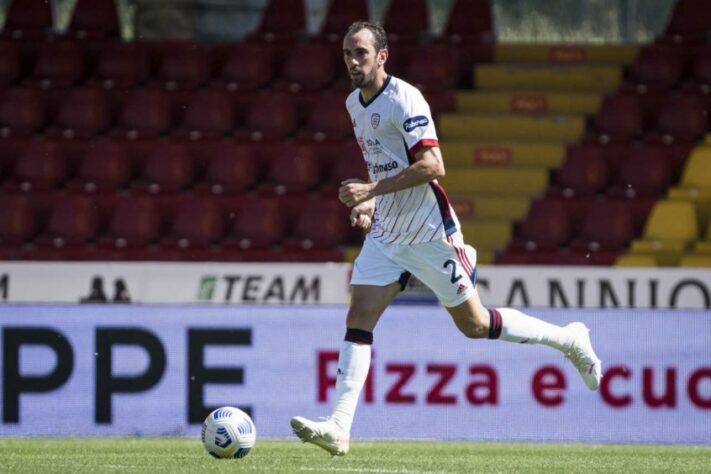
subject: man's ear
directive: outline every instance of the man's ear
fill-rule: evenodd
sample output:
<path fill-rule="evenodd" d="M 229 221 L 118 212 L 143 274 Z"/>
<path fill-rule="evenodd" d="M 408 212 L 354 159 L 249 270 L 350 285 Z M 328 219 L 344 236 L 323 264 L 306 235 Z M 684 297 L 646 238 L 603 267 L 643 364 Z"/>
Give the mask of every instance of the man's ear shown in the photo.
<path fill-rule="evenodd" d="M 388 58 L 389 54 L 388 48 L 384 48 L 379 51 L 378 56 L 378 64 L 382 66 L 383 65 L 385 64 Z"/>

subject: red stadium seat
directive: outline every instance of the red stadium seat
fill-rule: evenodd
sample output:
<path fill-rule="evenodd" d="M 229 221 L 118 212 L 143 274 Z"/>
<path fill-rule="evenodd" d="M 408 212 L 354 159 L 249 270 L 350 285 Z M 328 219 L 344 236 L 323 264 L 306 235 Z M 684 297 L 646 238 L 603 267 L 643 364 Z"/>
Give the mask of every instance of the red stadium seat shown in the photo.
<path fill-rule="evenodd" d="M 4 27 L 2 36 L 8 37 L 14 39 L 33 39 L 42 38 L 51 30 L 53 21 L 52 16 L 52 6 L 50 2 L 34 0 L 11 0 L 6 11 Z"/>
<path fill-rule="evenodd" d="M 320 36 L 331 42 L 340 42 L 349 26 L 356 21 L 366 21 L 369 17 L 367 0 L 340 0 L 330 2 L 325 18 L 320 31 Z"/>
<path fill-rule="evenodd" d="M 158 242 L 161 234 L 161 216 L 155 199 L 147 197 L 129 197 L 118 200 L 111 216 L 106 233 L 101 239 L 100 244 L 105 247 L 126 248 L 136 248 L 145 247 Z"/>
<path fill-rule="evenodd" d="M 28 88 L 17 88 L 15 89 L 7 89 L 0 94 L 0 139 L 15 137 L 29 137 L 34 133 L 42 129 L 45 120 L 43 103 L 39 93 L 32 89 Z"/>
<path fill-rule="evenodd" d="M 88 84 L 97 84 L 106 89 L 127 88 L 143 82 L 148 78 L 150 67 L 150 62 L 147 48 L 140 42 L 128 43 L 118 42 L 106 44 L 100 51 L 95 74 L 88 82 Z"/>
<path fill-rule="evenodd" d="M 207 80 L 210 70 L 207 50 L 201 45 L 192 41 L 184 40 L 173 40 L 153 46 L 157 54 L 157 69 L 153 81 L 168 91 L 179 91 L 195 89 Z"/>
<path fill-rule="evenodd" d="M 646 138 L 652 141 L 660 140 L 666 144 L 678 142 L 685 143 L 693 143 L 700 139 L 708 129 L 708 121 L 703 101 L 697 96 L 693 95 L 669 96 L 661 107 L 657 115 L 654 128 Z"/>
<path fill-rule="evenodd" d="M 305 126 L 300 129 L 298 137 L 303 140 L 316 142 L 333 141 L 339 141 L 353 135 L 353 127 L 348 113 L 345 107 L 343 94 L 336 92 L 323 92 L 317 99 L 312 107 Z"/>
<path fill-rule="evenodd" d="M 68 139 L 90 138 L 101 133 L 108 128 L 110 117 L 110 107 L 105 92 L 99 89 L 86 88 L 72 89 L 62 101 L 57 117 L 53 125 L 46 133 L 50 136 Z"/>
<path fill-rule="evenodd" d="M 489 35 L 493 30 L 493 25 L 490 0 L 455 0 L 450 10 L 444 30 L 444 34 L 448 36 L 457 36 L 461 39 L 457 42 L 471 41 L 481 37 L 481 35 Z"/>
<path fill-rule="evenodd" d="M 649 45 L 641 48 L 638 57 L 631 68 L 630 77 L 622 87 L 623 91 L 642 93 L 657 92 L 666 92 L 680 80 L 682 71 L 682 61 L 681 54 L 675 47 L 666 45 Z"/>
<path fill-rule="evenodd" d="M 328 43 L 302 43 L 291 48 L 283 64 L 281 72 L 281 79 L 290 92 L 313 91 L 323 89 L 334 80 L 336 72 L 335 58 L 333 52 L 333 47 Z"/>
<path fill-rule="evenodd" d="M 612 142 L 625 142 L 640 137 L 643 131 L 643 113 L 637 97 L 633 95 L 612 95 L 605 96 L 594 120 L 594 135 L 589 138 L 605 144 Z"/>
<path fill-rule="evenodd" d="M 210 146 L 204 179 L 196 185 L 196 192 L 213 194 L 217 195 L 242 193 L 254 187 L 260 177 L 260 169 L 259 156 L 255 156 L 255 149 L 248 144 L 231 141 L 227 142 L 221 142 Z"/>
<path fill-rule="evenodd" d="M 593 202 L 589 208 L 580 233 L 573 240 L 570 246 L 572 250 L 591 252 L 603 252 L 597 257 L 607 258 L 608 265 L 613 264 L 618 251 L 628 246 L 632 239 L 636 236 L 631 212 L 626 202 L 618 200 L 611 200 L 601 199 Z"/>
<path fill-rule="evenodd" d="M 160 141 L 155 144 L 149 153 L 140 171 L 140 175 L 137 181 L 132 184 L 135 189 L 141 191 L 146 191 L 152 194 L 175 193 L 188 189 L 193 182 L 195 172 L 193 160 L 186 145 L 179 143 L 167 141 Z"/>
<path fill-rule="evenodd" d="M 47 141 L 31 141 L 17 161 L 13 176 L 5 185 L 11 189 L 16 189 L 26 192 L 33 192 L 53 190 L 61 186 L 67 177 L 67 161 L 58 143 Z"/>
<path fill-rule="evenodd" d="M 34 214 L 34 210 L 30 201 L 30 198 L 24 195 L 0 195 L 0 247 L 17 247 L 32 240 L 38 230 L 38 224 Z"/>
<path fill-rule="evenodd" d="M 518 235 L 512 243 L 511 247 L 528 251 L 547 250 L 553 250 L 567 243 L 572 236 L 572 225 L 564 203 L 558 200 L 544 199 L 538 199 L 533 201 L 527 215 L 520 225 Z"/>
<path fill-rule="evenodd" d="M 111 38 L 118 38 L 119 34 L 119 26 L 116 6 L 113 0 L 78 0 L 73 12 L 67 32 L 77 39 L 100 40 Z"/>
<path fill-rule="evenodd" d="M 45 89 L 70 87 L 84 78 L 85 68 L 84 50 L 80 44 L 71 41 L 61 40 L 59 41 L 50 41 L 43 43 L 31 77 L 26 80 L 27 84 Z"/>
<path fill-rule="evenodd" d="M 48 223 L 44 232 L 35 239 L 35 244 L 40 247 L 51 247 L 58 248 L 82 246 L 97 239 L 100 228 L 99 210 L 95 201 L 88 197 L 70 196 L 72 197 L 57 197 L 52 207 Z"/>
<path fill-rule="evenodd" d="M 332 192 L 339 188 L 343 181 L 349 179 L 360 179 L 364 181 L 368 181 L 368 169 L 361 150 L 356 144 L 354 140 L 350 140 L 341 146 L 332 148 L 333 152 L 322 158 L 323 161 L 332 163 L 327 179 L 322 184 L 322 188 Z"/>
<path fill-rule="evenodd" d="M 412 84 L 422 90 L 432 90 L 436 91 L 452 89 L 457 83 L 458 79 L 458 60 L 455 48 L 449 45 L 438 43 L 433 43 L 420 48 L 417 54 L 411 57 L 405 69 L 405 75 Z M 428 59 L 423 61 L 423 57 Z"/>
<path fill-rule="evenodd" d="M 161 244 L 166 247 L 177 247 L 183 249 L 191 247 L 208 247 L 220 241 L 223 236 L 225 229 L 224 217 L 221 208 L 214 199 L 204 199 L 190 199 L 182 204 L 175 215 L 170 233 L 162 239 Z"/>
<path fill-rule="evenodd" d="M 308 201 L 304 206 L 303 210 L 299 216 L 294 229 L 288 240 L 288 247 L 293 248 L 308 250 L 332 249 L 344 243 L 348 235 L 349 223 L 349 213 L 339 201 L 333 200 L 318 199 Z"/>
<path fill-rule="evenodd" d="M 562 166 L 557 172 L 554 185 L 548 189 L 548 196 L 561 196 L 567 198 L 586 196 L 592 196 L 600 192 L 609 184 L 609 173 L 607 161 L 602 150 L 598 148 L 586 148 L 573 145 L 568 147 L 567 156 Z"/>
<path fill-rule="evenodd" d="M 230 131 L 234 125 L 234 117 L 230 95 L 226 92 L 213 89 L 195 91 L 187 107 L 182 122 L 174 133 L 176 136 L 183 137 L 193 140 L 216 139 Z"/>
<path fill-rule="evenodd" d="M 711 94 L 711 47 L 706 47 L 700 50 L 692 62 L 690 69 L 690 74 L 683 86 L 683 90 L 689 92 L 707 95 Z"/>
<path fill-rule="evenodd" d="M 293 97 L 285 92 L 266 91 L 259 94 L 252 105 L 247 115 L 245 129 L 236 134 L 240 138 L 246 138 L 257 141 L 281 139 L 293 133 L 297 126 L 297 111 Z"/>
<path fill-rule="evenodd" d="M 228 45 L 219 52 L 221 57 L 216 77 L 211 83 L 212 87 L 223 88 L 229 92 L 257 90 L 269 84 L 275 75 L 274 52 L 268 44 L 242 42 Z"/>
<path fill-rule="evenodd" d="M 392 0 L 388 7 L 383 20 L 383 26 L 388 33 L 390 41 L 412 41 L 423 35 L 429 35 L 430 29 L 428 3 L 426 0 Z"/>
<path fill-rule="evenodd" d="M 676 0 L 674 8 L 669 18 L 666 30 L 666 34 L 683 38 L 689 38 L 705 40 L 708 34 L 711 23 L 711 6 L 708 2 L 696 0 Z"/>
<path fill-rule="evenodd" d="M 17 45 L 9 41 L 0 41 L 0 87 L 7 87 L 7 86 L 17 82 L 20 78 L 22 73 L 21 68 L 20 53 Z"/>
<path fill-rule="evenodd" d="M 132 140 L 157 137 L 165 133 L 171 126 L 171 112 L 170 99 L 165 92 L 155 89 L 134 89 L 128 95 L 119 113 L 117 126 L 110 131 L 113 136 L 126 138 Z"/>
<path fill-rule="evenodd" d="M 113 192 L 127 187 L 132 178 L 132 166 L 130 158 L 124 146 L 119 142 L 107 140 L 97 140 L 90 143 L 84 156 L 75 177 L 67 186 L 69 190 L 78 190 L 90 193 L 99 192 Z"/>
<path fill-rule="evenodd" d="M 269 0 L 262 14 L 261 20 L 257 30 L 248 38 L 253 41 L 272 42 L 284 42 L 295 39 L 306 31 L 306 12 L 304 0 Z"/>
<path fill-rule="evenodd" d="M 608 192 L 609 196 L 616 197 L 624 196 L 629 197 L 658 197 L 668 188 L 672 181 L 671 165 L 663 150 L 659 147 L 647 146 L 635 146 L 630 149 L 630 154 L 620 167 L 615 185 Z"/>
<path fill-rule="evenodd" d="M 272 191 L 277 194 L 294 193 L 301 193 L 315 189 L 321 181 L 322 169 L 320 160 L 313 147 L 296 144 L 288 144 L 278 147 L 271 161 L 266 178 L 259 186 L 260 189 Z"/>
<path fill-rule="evenodd" d="M 233 247 L 245 250 L 268 249 L 282 241 L 288 228 L 284 212 L 278 199 L 270 197 L 253 197 L 245 200 L 240 204 L 235 221 L 227 238 L 223 240 L 222 245 L 228 248 Z"/>

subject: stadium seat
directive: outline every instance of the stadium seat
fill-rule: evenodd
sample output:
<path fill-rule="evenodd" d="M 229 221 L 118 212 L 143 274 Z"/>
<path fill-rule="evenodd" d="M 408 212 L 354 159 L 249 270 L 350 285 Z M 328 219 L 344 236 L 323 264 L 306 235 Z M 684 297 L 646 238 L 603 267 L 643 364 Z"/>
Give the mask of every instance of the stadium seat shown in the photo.
<path fill-rule="evenodd" d="M 642 94 L 653 92 L 665 92 L 671 89 L 681 79 L 682 67 L 681 53 L 674 47 L 665 45 L 649 45 L 641 48 L 637 59 L 631 68 L 630 77 L 622 87 L 622 91 L 635 92 Z"/>
<path fill-rule="evenodd" d="M 244 129 L 235 134 L 238 139 L 249 139 L 256 142 L 262 141 L 282 139 L 293 133 L 297 127 L 297 111 L 293 97 L 286 92 L 274 91 L 264 91 L 257 96 L 247 115 Z"/>
<path fill-rule="evenodd" d="M 349 228 L 348 212 L 338 200 L 315 199 L 306 203 L 296 222 L 294 230 L 287 240 L 289 248 L 298 248 L 304 250 L 329 250 L 345 243 Z"/>
<path fill-rule="evenodd" d="M 700 255 L 711 256 L 711 220 L 703 227 L 705 230 L 702 240 L 695 242 L 694 247 L 695 252 Z"/>
<path fill-rule="evenodd" d="M 526 216 L 519 226 L 518 234 L 509 247 L 515 249 L 521 249 L 531 252 L 542 250 L 554 250 L 565 244 L 571 239 L 573 230 L 565 204 L 558 200 L 546 199 L 536 199 L 532 203 Z"/>
<path fill-rule="evenodd" d="M 209 145 L 208 157 L 206 155 L 206 169 L 204 177 L 195 187 L 195 191 L 202 194 L 212 194 L 216 195 L 244 193 L 254 187 L 260 176 L 260 157 L 256 155 L 255 149 L 247 143 L 241 143 L 233 141 L 228 141 Z"/>
<path fill-rule="evenodd" d="M 95 73 L 86 83 L 90 85 L 99 85 L 105 89 L 124 88 L 129 88 L 146 81 L 150 71 L 150 62 L 147 48 L 141 42 L 117 42 L 104 45 L 98 55 L 98 60 Z"/>
<path fill-rule="evenodd" d="M 41 247 L 51 247 L 58 248 L 83 246 L 97 239 L 100 228 L 99 210 L 95 201 L 88 197 L 71 196 L 69 197 L 57 197 L 52 207 L 46 229 L 34 241 L 35 245 Z"/>
<path fill-rule="evenodd" d="M 169 234 L 161 240 L 161 245 L 168 248 L 173 247 L 184 249 L 191 247 L 209 247 L 222 239 L 225 229 L 224 217 L 221 208 L 214 199 L 204 198 L 186 200 L 178 209 L 174 218 Z"/>
<path fill-rule="evenodd" d="M 300 140 L 318 142 L 339 141 L 353 136 L 353 127 L 348 113 L 345 107 L 343 94 L 336 92 L 322 92 L 318 97 L 313 106 L 309 108 L 311 111 L 307 118 L 305 126 L 300 129 L 297 136 Z"/>
<path fill-rule="evenodd" d="M 555 175 L 554 185 L 550 186 L 547 192 L 548 196 L 558 196 L 569 198 L 594 195 L 600 192 L 609 184 L 609 173 L 607 160 L 600 148 L 585 148 L 574 145 L 568 147 L 567 158 Z"/>
<path fill-rule="evenodd" d="M 428 45 L 423 46 L 418 50 L 418 54 L 412 56 L 405 67 L 405 77 L 407 77 L 409 82 L 424 91 L 432 91 L 448 90 L 452 88 L 457 84 L 458 78 L 458 59 L 456 49 L 449 45 L 438 43 L 433 43 Z M 423 61 L 423 57 L 428 59 Z"/>
<path fill-rule="evenodd" d="M 344 180 L 351 179 L 360 179 L 364 181 L 368 181 L 368 169 L 361 150 L 352 140 L 340 147 L 333 149 L 333 152 L 321 159 L 325 161 L 332 163 L 326 180 L 322 183 L 322 189 L 331 192 L 335 192 Z"/>
<path fill-rule="evenodd" d="M 706 40 L 711 22 L 711 6 L 707 2 L 696 0 L 677 0 L 668 21 L 666 29 L 666 34 L 677 37 L 680 40 L 686 38 Z"/>
<path fill-rule="evenodd" d="M 90 143 L 82 159 L 75 177 L 67 185 L 67 189 L 89 193 L 102 192 L 113 192 L 127 187 L 132 178 L 132 164 L 129 156 L 124 146 L 119 142 L 108 140 L 95 140 Z"/>
<path fill-rule="evenodd" d="M 678 186 L 669 190 L 669 197 L 673 199 L 679 199 L 688 200 L 694 202 L 699 217 L 699 221 L 702 228 L 709 222 L 711 222 L 711 148 L 707 147 L 696 147 L 691 153 L 684 169 Z"/>
<path fill-rule="evenodd" d="M 174 136 L 186 138 L 193 141 L 219 138 L 231 130 L 234 125 L 234 117 L 230 97 L 227 92 L 213 89 L 197 90 L 188 103 L 182 122 L 174 132 Z"/>
<path fill-rule="evenodd" d="M 268 44 L 243 42 L 230 44 L 224 47 L 219 52 L 220 59 L 216 60 L 219 64 L 216 76 L 210 83 L 212 87 L 225 89 L 229 92 L 244 91 L 253 91 L 261 88 L 269 84 L 275 75 L 275 67 L 274 52 Z"/>
<path fill-rule="evenodd" d="M 595 201 L 589 206 L 587 214 L 583 222 L 581 231 L 572 241 L 570 245 L 571 250 L 581 252 L 587 252 L 595 255 L 596 263 L 607 265 L 612 265 L 621 250 L 627 246 L 635 236 L 631 213 L 624 201 L 615 201 L 600 199 Z"/>
<path fill-rule="evenodd" d="M 283 47 L 288 50 L 289 46 L 306 32 L 306 7 L 303 0 L 269 0 L 266 5 L 262 13 L 261 20 L 256 31 L 248 36 L 248 40 L 254 42 L 259 42 L 270 43 L 279 45 L 279 49 Z"/>
<path fill-rule="evenodd" d="M 632 242 L 632 253 L 653 256 L 659 265 L 666 266 L 677 265 L 683 253 L 698 237 L 698 224 L 693 204 L 687 201 L 673 201 L 660 201 L 655 204 L 648 219 L 642 238 Z"/>
<path fill-rule="evenodd" d="M 259 189 L 273 192 L 278 195 L 289 193 L 302 193 L 315 189 L 320 183 L 322 179 L 322 168 L 320 160 L 313 147 L 302 144 L 287 144 L 278 147 L 273 154 L 265 180 L 259 184 Z"/>
<path fill-rule="evenodd" d="M 124 249 L 145 247 L 158 242 L 161 234 L 161 216 L 155 199 L 148 197 L 125 197 L 118 200 L 110 217 L 106 232 L 99 241 L 100 246 Z"/>
<path fill-rule="evenodd" d="M 706 95 L 711 94 L 711 47 L 705 47 L 699 51 L 692 63 L 690 69 L 690 73 L 683 85 L 683 90 L 692 93 L 698 93 Z"/>
<path fill-rule="evenodd" d="M 629 254 L 621 254 L 615 261 L 614 266 L 619 267 L 656 267 L 658 266 L 657 262 L 655 258 L 649 255 Z"/>
<path fill-rule="evenodd" d="M 428 2 L 425 0 L 392 0 L 389 4 L 383 18 L 383 25 L 388 34 L 389 41 L 396 42 L 398 41 L 409 42 L 416 40 L 421 36 L 427 36 L 430 31 Z"/>
<path fill-rule="evenodd" d="M 156 194 L 175 193 L 189 189 L 194 179 L 195 170 L 193 160 L 186 145 L 182 143 L 167 141 L 159 141 L 152 146 L 141 168 L 139 177 L 131 186 L 136 190 Z"/>
<path fill-rule="evenodd" d="M 139 88 L 131 91 L 126 98 L 119 112 L 116 126 L 111 131 L 111 135 L 117 137 L 123 137 L 129 140 L 133 140 L 158 137 L 166 132 L 171 126 L 171 115 L 170 100 L 167 94 L 161 90 L 148 88 Z"/>
<path fill-rule="evenodd" d="M 195 42 L 186 40 L 173 40 L 155 46 L 154 50 L 157 54 L 157 68 L 152 82 L 168 91 L 176 91 L 193 90 L 205 82 L 209 75 L 209 57 L 205 47 Z"/>
<path fill-rule="evenodd" d="M 612 197 L 626 196 L 630 198 L 639 197 L 658 197 L 667 189 L 672 182 L 672 172 L 670 163 L 663 150 L 658 147 L 648 146 L 635 146 L 630 148 L 628 157 L 622 164 L 617 175 L 616 184 L 609 189 L 607 194 Z"/>
<path fill-rule="evenodd" d="M 38 223 L 34 215 L 34 210 L 28 196 L 24 195 L 0 195 L 0 248 L 8 248 L 17 247 L 23 244 L 31 241 L 38 231 Z"/>
<path fill-rule="evenodd" d="M 69 91 L 62 101 L 56 118 L 51 127 L 46 130 L 45 135 L 52 137 L 60 137 L 68 140 L 90 138 L 99 134 L 108 128 L 110 119 L 110 106 L 105 92 L 99 89 L 85 88 L 77 88 Z"/>
<path fill-rule="evenodd" d="M 59 145 L 54 142 L 37 140 L 30 143 L 18 159 L 15 167 L 13 176 L 5 184 L 6 188 L 28 192 L 50 191 L 59 187 L 66 181 L 68 170 L 67 161 Z"/>
<path fill-rule="evenodd" d="M 336 72 L 336 65 L 332 45 L 323 43 L 311 42 L 296 45 L 290 49 L 281 69 L 280 80 L 289 91 L 293 93 L 305 91 L 315 91 L 323 89 L 334 80 Z"/>
<path fill-rule="evenodd" d="M 5 14 L 5 21 L 2 36 L 19 40 L 36 39 L 43 38 L 52 28 L 53 19 L 52 16 L 52 6 L 50 2 L 34 0 L 11 0 Z"/>
<path fill-rule="evenodd" d="M 288 228 L 287 221 L 279 199 L 271 197 L 259 197 L 255 196 L 246 199 L 240 203 L 235 220 L 227 237 L 221 243 L 227 248 L 235 247 L 243 250 L 268 249 L 280 243 L 283 239 Z"/>
<path fill-rule="evenodd" d="M 20 137 L 28 137 L 42 129 L 45 120 L 43 103 L 40 94 L 31 88 L 13 88 L 0 92 L 0 140 L 9 138 Z"/>
<path fill-rule="evenodd" d="M 71 87 L 84 78 L 85 70 L 84 50 L 78 42 L 64 40 L 48 41 L 42 44 L 32 75 L 24 83 L 44 89 L 63 88 Z"/>
<path fill-rule="evenodd" d="M 367 0 L 341 0 L 330 2 L 325 18 L 320 31 L 320 37 L 332 43 L 341 41 L 348 27 L 355 21 L 361 20 L 362 21 L 368 20 L 369 16 Z"/>
<path fill-rule="evenodd" d="M 612 142 L 624 142 L 641 137 L 643 130 L 643 113 L 637 97 L 633 95 L 609 95 L 604 97 L 601 105 L 594 119 L 594 138 L 601 143 L 606 144 Z"/>
<path fill-rule="evenodd" d="M 17 45 L 9 41 L 0 41 L 0 87 L 6 87 L 15 83 L 19 80 L 22 74 L 20 58 L 20 53 Z"/>
<path fill-rule="evenodd" d="M 449 12 L 443 33 L 447 36 L 455 36 L 459 37 L 458 43 L 461 43 L 478 39 L 483 35 L 490 34 L 493 30 L 493 25 L 490 0 L 455 0 Z"/>
<path fill-rule="evenodd" d="M 105 40 L 111 38 L 118 38 L 119 34 L 119 25 L 116 6 L 114 0 L 78 0 L 73 11 L 68 28 L 68 33 L 75 38 L 83 40 Z"/>
<path fill-rule="evenodd" d="M 681 142 L 693 143 L 701 139 L 708 129 L 708 122 L 704 105 L 698 96 L 692 95 L 669 96 L 662 104 L 656 118 L 654 129 L 648 133 L 646 139 L 650 141 L 660 141 L 666 144 Z"/>

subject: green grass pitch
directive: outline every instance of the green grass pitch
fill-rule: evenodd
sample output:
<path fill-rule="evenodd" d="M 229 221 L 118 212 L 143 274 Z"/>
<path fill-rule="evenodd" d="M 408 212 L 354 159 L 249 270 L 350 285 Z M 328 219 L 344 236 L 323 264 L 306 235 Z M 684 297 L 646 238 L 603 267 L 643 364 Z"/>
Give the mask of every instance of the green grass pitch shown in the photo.
<path fill-rule="evenodd" d="M 165 473 L 224 472 L 300 473 L 378 473 L 389 474 L 427 473 L 532 472 L 551 473 L 664 472 L 711 472 L 711 447 L 629 446 L 607 445 L 507 444 L 423 441 L 401 442 L 354 442 L 348 455 L 342 458 L 332 458 L 319 448 L 296 441 L 258 440 L 254 450 L 242 460 L 215 460 L 206 453 L 198 439 L 115 438 L 91 439 L 0 439 L 0 473 L 24 472 L 28 473 L 127 472 Z"/>

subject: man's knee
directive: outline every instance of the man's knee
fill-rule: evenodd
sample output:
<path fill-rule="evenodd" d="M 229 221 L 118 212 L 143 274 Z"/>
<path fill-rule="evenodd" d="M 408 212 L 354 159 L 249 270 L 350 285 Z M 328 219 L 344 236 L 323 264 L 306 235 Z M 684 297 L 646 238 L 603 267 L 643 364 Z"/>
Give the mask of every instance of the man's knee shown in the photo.
<path fill-rule="evenodd" d="M 474 339 L 488 338 L 489 330 L 489 322 L 488 311 L 482 306 L 473 304 L 469 301 L 466 303 L 454 308 L 448 308 L 454 320 L 457 327 L 466 337 Z"/>

